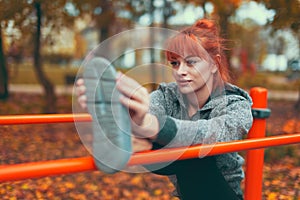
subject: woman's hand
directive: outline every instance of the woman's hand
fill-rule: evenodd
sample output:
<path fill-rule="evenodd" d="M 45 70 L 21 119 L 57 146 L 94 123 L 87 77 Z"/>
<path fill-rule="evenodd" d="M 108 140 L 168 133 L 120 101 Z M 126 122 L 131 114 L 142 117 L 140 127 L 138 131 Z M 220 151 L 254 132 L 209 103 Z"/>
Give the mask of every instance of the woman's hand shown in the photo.
<path fill-rule="evenodd" d="M 116 88 L 119 90 L 121 94 L 120 101 L 124 106 L 128 108 L 131 118 L 132 124 L 131 122 L 133 134 L 140 138 L 144 138 L 155 139 L 159 129 L 159 126 L 157 118 L 149 113 L 148 114 L 149 109 L 150 97 L 147 89 L 134 80 L 118 72 Z"/>
<path fill-rule="evenodd" d="M 139 83 L 123 74 L 119 73 L 118 73 L 116 86 L 120 93 L 122 94 L 120 98 L 120 102 L 129 109 L 132 121 L 137 125 L 141 125 L 143 122 L 144 118 L 147 113 L 149 109 L 149 95 L 147 89 L 140 85 Z"/>
<path fill-rule="evenodd" d="M 81 78 L 77 80 L 75 86 L 76 84 L 75 92 L 77 96 L 77 100 L 82 109 L 86 109 L 87 107 L 87 98 L 85 94 L 86 90 L 86 88 L 84 84 L 84 80 Z"/>

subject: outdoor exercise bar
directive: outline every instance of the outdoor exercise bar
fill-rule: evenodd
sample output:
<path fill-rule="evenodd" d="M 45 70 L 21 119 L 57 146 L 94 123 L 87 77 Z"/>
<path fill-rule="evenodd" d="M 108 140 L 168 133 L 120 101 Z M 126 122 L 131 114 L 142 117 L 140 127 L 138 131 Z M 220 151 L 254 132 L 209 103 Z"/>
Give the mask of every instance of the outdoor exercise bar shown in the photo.
<path fill-rule="evenodd" d="M 300 133 L 288 135 L 282 135 L 265 137 L 266 127 L 266 119 L 270 113 L 267 107 L 267 91 L 265 88 L 255 87 L 250 89 L 250 95 L 253 101 L 252 109 L 254 120 L 252 127 L 248 134 L 248 139 L 236 141 L 218 143 L 210 145 L 197 145 L 189 147 L 156 150 L 138 153 L 133 154 L 128 164 L 129 166 L 134 165 L 152 164 L 162 162 L 166 162 L 199 157 L 200 155 L 204 154 L 208 156 L 240 151 L 247 151 L 246 160 L 245 195 L 245 200 L 262 200 L 262 188 L 264 157 L 264 148 L 268 147 L 292 144 L 300 143 Z M 57 175 L 96 170 L 93 157 L 76 158 L 56 160 L 7 165 L 0 166 L 0 182 L 11 181 L 48 176 Z M 46 114 L 24 115 L 18 115 L 0 116 L 0 125 L 36 124 L 47 123 L 87 122 L 93 120 L 89 114 L 81 113 L 77 114 Z"/>
<path fill-rule="evenodd" d="M 263 138 L 255 138 L 223 143 L 217 143 L 213 145 L 197 145 L 187 148 L 177 148 L 156 150 L 138 153 L 133 154 L 127 166 L 157 163 L 160 162 L 167 162 L 176 159 L 180 160 L 185 159 L 198 157 L 204 151 L 208 149 L 210 150 L 208 156 L 232 152 L 249 150 L 253 149 L 284 145 L 291 144 L 300 143 L 300 134 L 293 134 L 289 135 L 272 136 Z M 67 174 L 96 170 L 96 167 L 92 157 L 82 157 L 80 158 L 62 159 L 58 160 L 34 162 L 5 165 L 0 166 L 0 182 L 13 181 L 31 178 L 36 178 L 48 176 Z"/>
<path fill-rule="evenodd" d="M 68 123 L 78 121 L 83 122 L 87 122 L 92 121 L 92 119 L 90 115 L 86 113 L 81 113 L 83 114 L 77 113 L 79 114 L 38 114 L 10 115 L 0 116 L 0 125 L 10 125 L 31 124 L 37 124 L 58 123 Z"/>

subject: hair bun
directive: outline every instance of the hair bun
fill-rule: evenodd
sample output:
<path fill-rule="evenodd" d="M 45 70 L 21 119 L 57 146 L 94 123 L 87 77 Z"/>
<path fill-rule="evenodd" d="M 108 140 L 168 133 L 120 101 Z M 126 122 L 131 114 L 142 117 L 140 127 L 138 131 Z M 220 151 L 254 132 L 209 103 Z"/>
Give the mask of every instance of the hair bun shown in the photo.
<path fill-rule="evenodd" d="M 202 29 L 217 29 L 216 25 L 215 25 L 214 21 L 206 19 L 201 19 L 197 21 L 194 25 L 196 27 Z"/>

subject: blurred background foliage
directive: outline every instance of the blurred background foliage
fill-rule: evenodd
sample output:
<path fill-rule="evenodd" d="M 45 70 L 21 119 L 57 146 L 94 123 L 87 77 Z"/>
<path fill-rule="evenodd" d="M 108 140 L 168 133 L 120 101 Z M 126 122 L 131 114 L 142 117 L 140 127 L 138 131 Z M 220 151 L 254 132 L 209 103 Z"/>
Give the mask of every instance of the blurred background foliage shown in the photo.
<path fill-rule="evenodd" d="M 56 112 L 56 101 L 55 86 L 72 82 L 85 56 L 102 41 L 120 32 L 138 27 L 159 27 L 179 30 L 184 27 L 191 24 L 200 18 L 208 18 L 216 20 L 219 24 L 224 38 L 228 40 L 228 47 L 227 56 L 230 62 L 234 82 L 245 88 L 257 85 L 269 87 L 279 85 L 272 82 L 268 85 L 269 80 L 268 73 L 259 73 L 263 71 L 278 71 L 283 72 L 271 76 L 285 77 L 287 80 L 285 85 L 289 85 L 291 90 L 295 90 L 299 88 L 300 53 L 299 49 L 300 37 L 299 25 L 300 21 L 300 6 L 299 0 L 211 0 L 90 0 L 83 1 L 78 0 L 0 0 L 0 7 L 0 95 L 1 99 L 7 99 L 9 95 L 8 85 L 25 83 L 40 84 L 43 88 L 45 96 L 46 112 L 51 113 Z M 116 67 L 125 70 L 143 63 L 147 60 L 153 61 L 161 60 L 161 56 L 155 60 L 153 53 L 146 52 L 142 53 L 134 52 L 135 56 L 129 57 L 130 62 L 125 62 L 126 52 Z M 153 68 L 149 73 L 142 76 L 149 76 L 160 73 Z M 279 86 L 279 89 L 287 89 L 286 86 Z M 295 107 L 300 108 L 299 100 Z M 249 76 L 254 77 L 250 81 Z"/>

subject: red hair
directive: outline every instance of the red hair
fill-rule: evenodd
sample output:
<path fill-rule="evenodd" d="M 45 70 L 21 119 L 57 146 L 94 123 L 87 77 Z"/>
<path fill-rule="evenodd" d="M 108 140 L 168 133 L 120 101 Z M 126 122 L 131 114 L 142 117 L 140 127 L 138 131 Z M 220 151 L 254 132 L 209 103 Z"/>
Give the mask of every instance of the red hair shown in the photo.
<path fill-rule="evenodd" d="M 223 50 L 225 49 L 223 45 L 224 40 L 219 36 L 219 29 L 217 25 L 211 20 L 205 19 L 201 19 L 191 26 L 184 29 L 178 34 L 167 41 L 166 50 L 167 48 L 166 55 L 167 60 L 171 60 L 179 56 L 183 57 L 183 55 L 187 54 L 197 56 L 202 58 L 208 61 L 214 61 L 218 68 L 218 70 L 223 81 L 229 81 L 228 63 L 225 55 Z"/>

